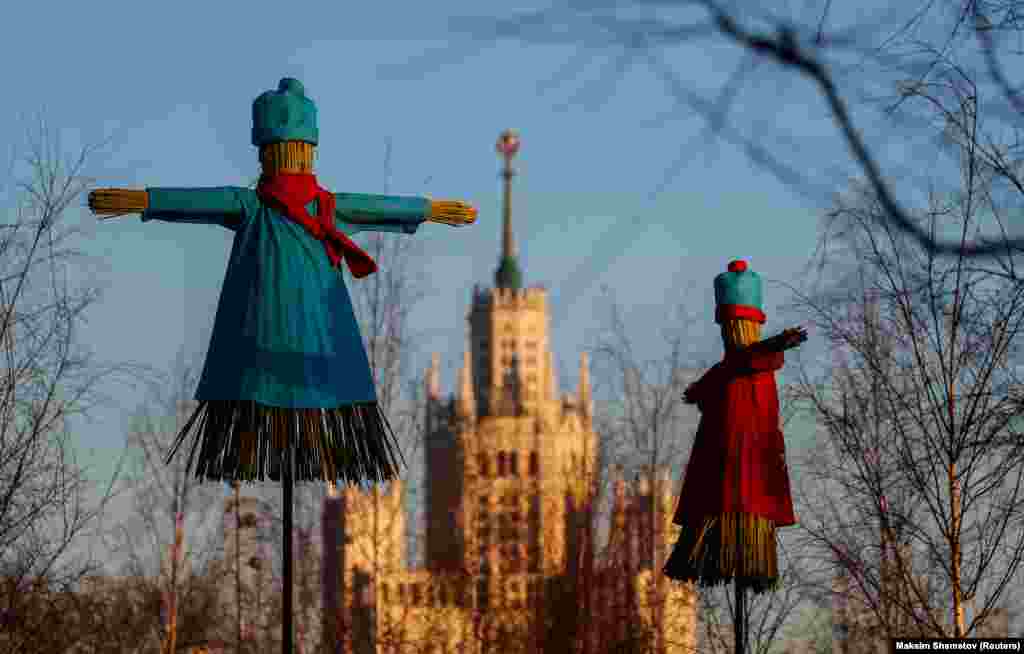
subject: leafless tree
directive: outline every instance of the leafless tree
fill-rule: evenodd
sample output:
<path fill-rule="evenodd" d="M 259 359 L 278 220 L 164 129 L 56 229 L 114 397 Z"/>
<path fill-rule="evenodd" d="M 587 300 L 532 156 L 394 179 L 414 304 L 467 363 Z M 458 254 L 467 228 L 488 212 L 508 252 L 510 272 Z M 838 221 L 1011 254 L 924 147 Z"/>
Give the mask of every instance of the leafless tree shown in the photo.
<path fill-rule="evenodd" d="M 221 552 L 220 513 L 224 487 L 204 482 L 188 474 L 184 456 L 165 464 L 165 458 L 176 436 L 194 410 L 192 395 L 198 377 L 196 368 L 188 364 L 181 352 L 178 358 L 164 383 L 153 385 L 148 399 L 135 413 L 127 439 L 130 464 L 126 478 L 132 501 L 133 514 L 117 526 L 113 550 L 124 557 L 123 571 L 132 577 L 155 580 L 162 592 L 167 624 L 165 632 L 150 634 L 173 652 L 179 629 L 196 633 L 196 627 L 182 624 L 178 608 L 189 603 L 192 595 L 206 590 L 210 583 L 211 564 Z M 204 625 L 210 626 L 210 615 L 203 615 Z"/>
<path fill-rule="evenodd" d="M 10 631 L 1 647 L 24 652 L 43 639 L 43 632 L 29 628 L 49 629 L 46 612 L 33 615 L 41 621 L 26 621 L 35 588 L 57 596 L 99 566 L 85 548 L 112 493 L 113 481 L 97 494 L 76 457 L 68 419 L 87 413 L 96 403 L 106 400 L 99 390 L 103 382 L 141 373 L 141 367 L 99 365 L 79 340 L 79 326 L 100 292 L 95 283 L 87 278 L 86 257 L 77 249 L 82 231 L 69 216 L 89 182 L 84 168 L 97 148 L 86 147 L 70 158 L 61 145 L 60 134 L 41 119 L 29 132 L 23 151 L 11 161 L 6 195 L 10 203 L 0 226 L 0 430 L 0 580 L 0 623 L 25 627 Z M 53 603 L 41 604 L 57 611 Z"/>
<path fill-rule="evenodd" d="M 600 401 L 596 405 L 598 427 L 606 463 L 623 465 L 629 473 L 642 469 L 651 474 L 660 468 L 679 468 L 686 454 L 687 434 L 695 425 L 691 411 L 682 401 L 683 391 L 698 373 L 696 358 L 704 353 L 694 351 L 692 328 L 694 320 L 683 315 L 680 324 L 667 324 L 662 329 L 665 346 L 656 360 L 643 360 L 637 351 L 633 327 L 625 324 L 622 307 L 605 288 L 606 315 L 602 324 L 603 328 L 592 350 L 594 390 Z M 650 335 L 645 334 L 642 339 L 646 342 Z"/>
<path fill-rule="evenodd" d="M 855 187 L 830 213 L 819 257 L 826 262 L 831 284 L 797 301 L 830 349 L 830 359 L 819 376 L 803 370 L 792 399 L 810 410 L 820 427 L 819 445 L 805 464 L 802 528 L 819 551 L 821 583 L 833 589 L 852 642 L 859 628 L 890 636 L 909 634 L 961 637 L 980 633 L 989 619 L 1016 594 L 1024 551 L 1021 508 L 1024 497 L 1024 444 L 1019 427 L 1024 405 L 1018 374 L 1020 337 L 1024 319 L 1024 286 L 1013 272 L 1019 254 L 1008 247 L 986 267 L 975 265 L 966 249 L 956 257 L 943 257 L 891 223 L 878 219 L 888 211 L 872 186 Z M 918 228 L 936 237 L 956 234 L 965 245 L 986 221 L 998 223 L 1008 210 L 1006 196 L 998 192 L 1001 176 L 977 142 L 982 129 L 974 95 L 965 94 L 958 112 L 948 118 L 948 144 L 959 154 L 961 187 L 956 194 L 933 193 L 917 219 Z"/>
<path fill-rule="evenodd" d="M 587 505 L 586 518 L 579 541 L 587 546 L 577 552 L 576 592 L 571 605 L 588 607 L 587 614 L 579 619 L 583 629 L 576 641 L 577 651 L 657 652 L 665 645 L 661 629 L 665 619 L 662 608 L 670 584 L 659 571 L 670 548 L 665 509 L 659 502 L 658 481 L 667 472 L 679 467 L 684 453 L 687 416 L 680 399 L 687 382 L 692 380 L 692 354 L 686 332 L 690 321 L 664 327 L 665 352 L 662 358 L 646 361 L 639 355 L 629 326 L 624 322 L 621 305 L 605 288 L 605 317 L 600 324 L 602 328 L 591 348 L 594 398 L 594 428 L 598 435 L 599 451 Z M 634 502 L 641 475 L 649 480 L 648 506 L 625 507 L 625 502 Z M 652 579 L 645 597 L 636 591 L 638 578 L 645 573 Z M 643 605 L 656 607 L 648 620 L 641 619 Z M 623 483 L 631 499 L 625 499 Z"/>
<path fill-rule="evenodd" d="M 600 475 L 606 483 L 611 481 L 610 466 L 619 466 L 631 479 L 642 473 L 653 485 L 667 471 L 673 474 L 682 468 L 696 425 L 692 411 L 681 399 L 686 386 L 695 379 L 697 358 L 706 358 L 693 334 L 694 319 L 684 312 L 668 317 L 660 333 L 665 343 L 656 360 L 644 360 L 637 351 L 633 328 L 624 322 L 621 305 L 605 290 L 607 316 L 602 322 L 603 329 L 593 349 L 595 399 L 596 427 L 601 439 L 603 464 Z M 640 551 L 637 556 L 654 573 L 648 602 L 657 607 L 653 623 L 660 626 L 664 618 L 661 607 L 671 583 L 660 571 L 671 549 L 671 535 L 658 492 L 650 492 L 647 513 L 654 518 L 636 534 Z M 633 577 L 640 572 L 639 560 L 628 562 L 612 552 L 601 563 L 605 575 Z M 609 531 L 609 548 L 633 547 L 627 543 L 614 543 L 614 533 Z M 601 489 L 601 496 L 611 498 L 615 492 L 607 486 Z M 605 505 L 602 512 L 607 515 L 612 507 Z M 644 341 L 652 335 L 643 334 Z M 622 594 L 620 600 L 632 594 Z"/>
<path fill-rule="evenodd" d="M 781 108 L 779 88 L 791 88 L 796 81 L 808 82 L 833 119 L 837 136 L 876 195 L 885 219 L 932 252 L 986 256 L 1024 247 L 1024 238 L 981 232 L 962 242 L 923 231 L 906 208 L 920 170 L 887 162 L 880 146 L 898 138 L 914 149 L 915 162 L 935 152 L 913 140 L 946 110 L 943 106 L 924 107 L 924 113 L 907 112 L 906 91 L 943 80 L 953 70 L 964 71 L 977 86 L 978 106 L 1005 128 L 1002 133 L 978 134 L 978 145 L 986 147 L 1004 185 L 1020 199 L 1024 186 L 1020 168 L 1019 124 L 1024 111 L 1024 100 L 1012 61 L 1021 55 L 1024 4 L 1018 0 L 929 0 L 850 7 L 828 0 L 817 0 L 773 6 L 741 0 L 650 0 L 640 3 L 581 0 L 500 17 L 466 18 L 452 21 L 453 29 L 467 36 L 472 43 L 509 39 L 534 46 L 565 44 L 576 46 L 577 54 L 537 87 L 540 92 L 575 85 L 580 89 L 565 102 L 567 107 L 579 102 L 602 103 L 615 93 L 615 84 L 634 69 L 645 68 L 662 82 L 676 106 L 652 119 L 655 127 L 697 115 L 703 119 L 706 146 L 718 138 L 736 146 L 788 187 L 826 204 L 851 173 L 829 161 L 807 161 L 808 135 L 780 133 L 774 117 Z M 696 86 L 685 71 L 698 48 L 735 45 L 737 58 L 734 68 L 720 75 L 711 94 Z M 680 144 L 680 154 L 654 192 L 664 189 L 699 150 L 697 139 Z M 873 142 L 864 129 L 872 122 L 857 110 L 872 105 L 895 131 Z M 741 124 L 740 108 L 753 107 L 751 128 Z M 771 96 L 746 104 L 747 94 L 766 88 Z"/>

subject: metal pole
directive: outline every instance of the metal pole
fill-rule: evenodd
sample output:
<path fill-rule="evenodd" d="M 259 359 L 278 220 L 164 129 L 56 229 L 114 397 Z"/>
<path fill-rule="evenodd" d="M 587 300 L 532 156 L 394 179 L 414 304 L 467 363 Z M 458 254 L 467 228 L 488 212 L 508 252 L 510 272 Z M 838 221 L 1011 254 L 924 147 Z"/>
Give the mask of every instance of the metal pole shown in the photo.
<path fill-rule="evenodd" d="M 746 617 L 745 612 L 745 590 L 738 578 L 734 578 L 735 590 L 735 605 L 734 630 L 735 650 L 736 654 L 745 654 L 745 641 L 744 643 Z"/>
<path fill-rule="evenodd" d="M 293 444 L 290 438 L 285 449 L 282 470 L 283 492 L 283 583 L 282 654 L 292 654 L 293 632 L 293 584 L 292 577 L 293 557 L 292 553 L 293 491 Z"/>
<path fill-rule="evenodd" d="M 740 579 L 743 544 L 741 540 L 741 528 L 742 518 L 741 514 L 737 514 L 735 542 L 736 547 L 734 569 L 735 608 L 734 613 L 734 641 L 736 654 L 745 654 L 746 650 L 745 635 L 746 620 L 745 599 L 745 588 Z"/>
<path fill-rule="evenodd" d="M 236 649 L 239 654 L 242 650 L 242 607 L 241 574 L 240 531 L 241 527 L 240 514 L 240 482 L 236 479 L 233 484 L 235 495 L 235 512 L 236 516 L 235 539 L 236 597 L 237 607 L 236 605 L 237 631 Z"/>

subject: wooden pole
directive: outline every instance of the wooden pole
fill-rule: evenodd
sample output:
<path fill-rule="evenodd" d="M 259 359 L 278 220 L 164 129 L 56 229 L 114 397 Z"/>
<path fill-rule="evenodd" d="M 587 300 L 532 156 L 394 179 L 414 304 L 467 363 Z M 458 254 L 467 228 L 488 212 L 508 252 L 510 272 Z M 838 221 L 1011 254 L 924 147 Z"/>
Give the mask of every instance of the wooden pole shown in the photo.
<path fill-rule="evenodd" d="M 167 654 L 172 654 L 176 651 L 177 627 L 177 603 L 178 567 L 179 553 L 182 546 L 183 536 L 183 515 L 180 509 L 180 495 L 175 496 L 175 519 L 174 542 L 171 551 L 170 589 L 168 595 L 169 599 L 168 614 L 168 632 L 166 644 Z"/>
<path fill-rule="evenodd" d="M 293 557 L 292 553 L 293 491 L 293 444 L 290 438 L 285 449 L 282 470 L 283 492 L 283 583 L 282 654 L 292 654 L 293 634 L 293 582 L 292 577 Z"/>

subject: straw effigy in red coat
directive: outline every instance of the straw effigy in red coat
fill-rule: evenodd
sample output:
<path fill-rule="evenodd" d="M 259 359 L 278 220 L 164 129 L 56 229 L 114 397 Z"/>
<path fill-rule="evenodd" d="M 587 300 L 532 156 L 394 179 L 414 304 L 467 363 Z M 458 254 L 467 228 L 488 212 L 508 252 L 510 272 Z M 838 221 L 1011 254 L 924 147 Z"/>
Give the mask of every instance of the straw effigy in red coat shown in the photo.
<path fill-rule="evenodd" d="M 795 524 L 774 373 L 784 365 L 784 350 L 797 345 L 807 338 L 803 330 L 793 329 L 765 341 L 760 341 L 760 326 L 766 319 L 761 307 L 761 279 L 741 261 L 735 261 L 715 281 L 717 322 L 721 324 L 726 356 L 686 390 L 685 401 L 697 405 L 702 415 L 673 521 L 683 529 L 663 572 L 671 578 L 711 586 L 734 580 L 758 594 L 773 587 L 778 576 L 775 529 Z"/>

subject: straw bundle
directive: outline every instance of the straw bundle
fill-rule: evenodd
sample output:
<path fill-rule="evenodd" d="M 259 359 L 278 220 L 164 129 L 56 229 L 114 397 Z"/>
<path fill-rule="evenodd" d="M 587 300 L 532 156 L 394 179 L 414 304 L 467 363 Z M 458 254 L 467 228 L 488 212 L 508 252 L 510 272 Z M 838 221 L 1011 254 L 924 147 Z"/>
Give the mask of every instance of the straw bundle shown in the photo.
<path fill-rule="evenodd" d="M 350 484 L 387 481 L 398 477 L 398 459 L 401 453 L 387 419 L 375 402 L 329 409 L 271 407 L 252 401 L 225 401 L 201 402 L 177 437 L 167 457 L 168 463 L 187 439 L 192 441 L 186 469 L 200 479 L 224 481 L 280 481 L 282 453 L 289 442 L 294 443 L 295 481 L 341 480 Z"/>
<path fill-rule="evenodd" d="M 90 191 L 88 198 L 88 204 L 91 211 L 102 218 L 108 218 L 143 212 L 148 208 L 148 196 L 146 190 L 138 190 L 107 188 Z"/>
<path fill-rule="evenodd" d="M 775 526 L 771 521 L 745 513 L 727 513 L 706 517 L 700 530 L 684 529 L 665 566 L 665 575 L 680 581 L 695 581 L 706 587 L 724 584 L 734 580 L 742 587 L 751 589 L 757 595 L 775 588 L 778 578 Z"/>
<path fill-rule="evenodd" d="M 453 201 L 439 200 L 437 201 L 431 201 L 430 214 L 427 220 L 431 222 L 440 223 L 455 226 L 459 226 L 471 224 L 475 222 L 477 215 L 477 210 L 468 204 L 460 201 Z"/>

